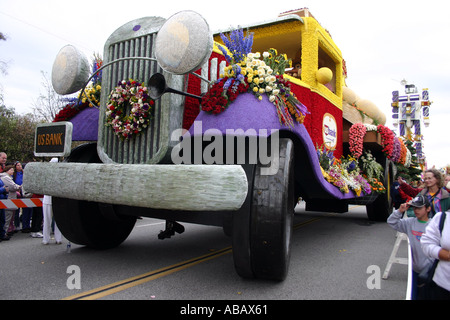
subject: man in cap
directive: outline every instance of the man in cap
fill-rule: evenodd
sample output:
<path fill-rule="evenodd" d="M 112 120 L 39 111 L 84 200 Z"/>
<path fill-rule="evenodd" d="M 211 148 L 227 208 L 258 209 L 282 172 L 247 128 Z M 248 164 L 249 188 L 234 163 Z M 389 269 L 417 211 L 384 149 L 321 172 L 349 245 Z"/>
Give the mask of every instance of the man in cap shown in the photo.
<path fill-rule="evenodd" d="M 434 261 L 424 254 L 420 242 L 421 237 L 424 232 L 429 221 L 429 216 L 431 209 L 431 205 L 426 196 L 419 195 L 409 202 L 401 204 L 398 210 L 396 210 L 391 214 L 387 220 L 387 223 L 394 229 L 399 232 L 404 233 L 408 236 L 412 252 L 413 268 L 413 278 L 411 299 L 415 300 L 423 298 L 423 285 L 418 277 L 421 272 L 428 269 L 429 265 Z M 405 212 L 410 206 L 414 208 L 415 217 L 409 217 L 402 218 Z"/>

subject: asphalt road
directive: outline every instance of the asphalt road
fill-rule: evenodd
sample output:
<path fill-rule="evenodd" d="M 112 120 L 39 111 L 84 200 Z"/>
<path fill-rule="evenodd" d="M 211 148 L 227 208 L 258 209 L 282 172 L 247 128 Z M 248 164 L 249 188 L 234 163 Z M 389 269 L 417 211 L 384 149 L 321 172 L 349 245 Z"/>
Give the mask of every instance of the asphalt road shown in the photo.
<path fill-rule="evenodd" d="M 364 207 L 353 206 L 347 214 L 305 213 L 300 205 L 296 210 L 290 270 L 287 279 L 281 282 L 242 279 L 235 273 L 231 248 L 231 239 L 224 234 L 222 228 L 184 224 L 186 231 L 170 239 L 160 240 L 156 236 L 164 227 L 164 221 L 144 218 L 138 221 L 129 238 L 118 248 L 105 251 L 97 251 L 73 244 L 69 253 L 64 240 L 62 245 L 53 244 L 43 245 L 40 239 L 30 238 L 29 234 L 16 233 L 10 241 L 0 243 L 0 300 L 71 299 L 137 300 L 258 300 L 263 301 L 286 300 L 405 300 L 408 270 L 406 265 L 393 264 L 388 280 L 381 279 L 393 247 L 396 233 L 385 223 L 368 222 Z M 399 256 L 407 258 L 407 246 L 405 241 L 400 248 Z"/>

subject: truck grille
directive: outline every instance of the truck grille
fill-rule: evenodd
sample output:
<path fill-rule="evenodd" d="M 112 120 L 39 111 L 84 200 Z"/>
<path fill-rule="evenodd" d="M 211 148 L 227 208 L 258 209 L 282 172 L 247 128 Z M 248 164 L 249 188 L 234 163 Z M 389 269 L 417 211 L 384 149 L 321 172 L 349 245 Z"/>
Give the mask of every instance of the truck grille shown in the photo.
<path fill-rule="evenodd" d="M 162 149 L 167 149 L 168 139 L 167 132 L 171 132 L 172 128 L 162 128 L 170 124 L 176 127 L 181 127 L 177 120 L 177 115 L 170 114 L 171 107 L 162 108 L 162 104 L 171 103 L 170 99 L 160 99 L 155 102 L 152 119 L 148 127 L 139 134 L 127 140 L 122 140 L 115 135 L 111 127 L 105 127 L 105 112 L 110 93 L 117 85 L 119 81 L 132 79 L 147 83 L 152 74 L 162 71 L 156 61 L 142 60 L 125 60 L 115 63 L 103 70 L 102 91 L 99 122 L 99 139 L 98 144 L 99 155 L 103 162 L 111 163 L 139 164 L 160 162 L 165 155 L 161 155 Z M 118 59 L 129 57 L 153 57 L 153 50 L 156 33 L 165 20 L 152 20 L 149 27 L 148 17 L 130 22 L 118 29 L 108 40 L 105 46 L 104 59 L 105 64 Z M 138 34 L 134 30 L 137 26 L 142 27 Z M 175 118 L 167 121 L 169 115 Z M 166 133 L 162 137 L 161 132 Z M 182 107 L 180 111 L 182 118 Z"/>

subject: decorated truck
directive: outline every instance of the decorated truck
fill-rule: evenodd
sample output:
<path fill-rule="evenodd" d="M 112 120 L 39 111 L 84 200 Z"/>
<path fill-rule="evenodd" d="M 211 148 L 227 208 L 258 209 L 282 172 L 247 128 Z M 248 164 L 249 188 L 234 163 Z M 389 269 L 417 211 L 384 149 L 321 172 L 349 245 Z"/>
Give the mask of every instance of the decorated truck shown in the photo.
<path fill-rule="evenodd" d="M 100 249 L 112 248 L 123 242 L 132 230 L 138 216 L 166 220 L 166 229 L 158 235 L 161 240 L 184 231 L 183 222 L 223 227 L 224 232 L 231 237 L 235 269 L 241 277 L 281 280 L 286 277 L 289 265 L 294 209 L 299 200 L 306 201 L 305 210 L 344 213 L 352 203 L 366 206 L 369 219 L 384 221 L 392 207 L 389 188 L 395 173 L 395 162 L 404 162 L 402 143 L 384 124 L 385 117 L 374 104 L 357 96 L 345 83 L 347 73 L 344 58 L 330 35 L 306 8 L 282 14 L 274 20 L 245 26 L 240 29 L 211 33 L 208 24 L 199 14 L 192 11 L 179 12 L 168 19 L 149 17 L 134 20 L 117 29 L 105 43 L 103 65 L 90 75 L 88 62 L 76 48 L 67 45 L 58 53 L 52 69 L 52 84 L 59 94 L 68 94 L 83 89 L 102 72 L 100 105 L 89 99 L 88 106 L 72 118 L 39 127 L 36 132 L 36 155 L 65 157 L 60 163 L 40 162 L 27 164 L 23 186 L 31 192 L 52 195 L 55 220 L 64 236 L 71 242 Z M 45 142 L 54 143 L 55 131 L 60 130 L 60 150 L 50 148 Z M 70 150 L 71 137 L 75 140 L 90 141 Z"/>

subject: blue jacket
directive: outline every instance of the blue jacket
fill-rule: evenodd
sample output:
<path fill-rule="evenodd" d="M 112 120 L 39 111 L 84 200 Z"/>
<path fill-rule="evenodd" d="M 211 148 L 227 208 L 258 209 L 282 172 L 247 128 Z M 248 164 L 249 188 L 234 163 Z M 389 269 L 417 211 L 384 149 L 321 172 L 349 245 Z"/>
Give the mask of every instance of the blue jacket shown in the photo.
<path fill-rule="evenodd" d="M 9 193 L 7 193 L 3 182 L 0 178 L 0 199 L 7 199 L 7 194 Z"/>

